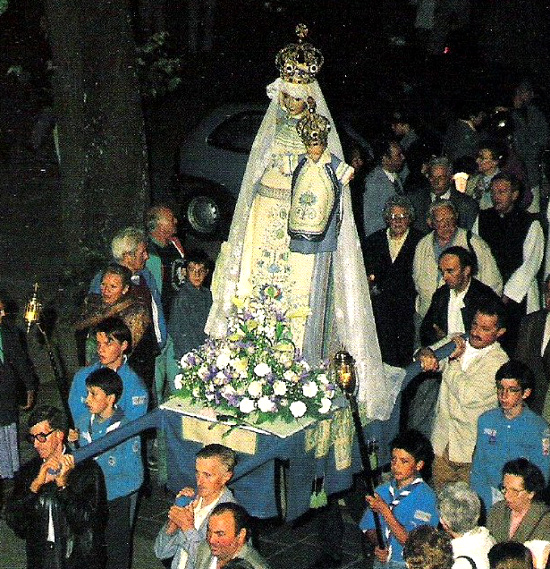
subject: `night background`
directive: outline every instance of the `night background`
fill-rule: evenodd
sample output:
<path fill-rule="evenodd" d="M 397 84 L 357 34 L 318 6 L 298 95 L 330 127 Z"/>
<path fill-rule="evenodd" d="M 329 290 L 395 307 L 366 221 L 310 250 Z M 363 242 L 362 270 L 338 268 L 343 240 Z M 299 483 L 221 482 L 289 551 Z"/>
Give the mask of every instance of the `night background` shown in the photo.
<path fill-rule="evenodd" d="M 104 263 L 112 235 L 121 227 L 140 224 L 148 204 L 163 201 L 179 207 L 173 190 L 180 145 L 208 111 L 228 102 L 267 102 L 264 87 L 278 76 L 274 60 L 279 49 L 295 39 L 294 28 L 299 21 L 308 24 L 311 42 L 323 52 L 325 62 L 318 79 L 331 112 L 369 141 L 388 129 L 390 112 L 403 107 L 415 113 L 421 129 L 440 140 L 458 105 L 467 98 L 482 101 L 487 108 L 510 105 L 513 86 L 528 78 L 535 88 L 537 105 L 549 115 L 550 44 L 549 40 L 550 2 L 527 0 L 473 0 L 469 27 L 452 30 L 446 42 L 446 53 L 430 54 L 414 27 L 416 6 L 406 0 L 216 0 L 211 51 L 190 49 L 188 0 L 91 0 L 7 0 L 7 7 L 0 15 L 0 284 L 14 301 L 10 311 L 21 321 L 22 309 L 36 281 L 52 327 L 59 318 L 53 337 L 69 370 L 76 367 L 71 324 L 94 272 Z M 307 524 L 299 527 L 269 527 L 262 551 L 269 553 L 273 569 L 287 568 L 290 555 L 297 569 L 308 566 L 315 550 L 315 530 Z M 161 566 L 152 554 L 151 543 L 166 515 L 153 500 L 143 503 L 137 528 L 135 568 Z M 31 355 L 42 375 L 41 397 L 56 402 L 47 355 L 32 334 L 28 337 Z M 364 567 L 358 535 L 349 533 L 347 525 L 345 567 Z M 22 560 L 22 543 L 12 544 L 13 539 L 0 539 L 0 567 L 15 567 L 5 563 L 14 550 Z M 62 161 L 58 165 L 51 128 L 57 120 Z M 168 32 L 157 49 L 150 37 L 161 32 Z M 191 239 L 180 214 L 180 225 L 184 242 Z M 213 252 L 219 244 L 210 240 L 201 245 Z M 45 127 L 37 147 L 37 124 Z M 6 0 L 0 0 L 1 13 Z"/>

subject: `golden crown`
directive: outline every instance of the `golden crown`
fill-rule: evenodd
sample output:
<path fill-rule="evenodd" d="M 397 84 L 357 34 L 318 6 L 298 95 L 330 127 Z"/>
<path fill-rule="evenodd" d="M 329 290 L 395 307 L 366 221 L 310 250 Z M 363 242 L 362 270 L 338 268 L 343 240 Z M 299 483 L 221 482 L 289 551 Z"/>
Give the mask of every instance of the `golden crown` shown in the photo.
<path fill-rule="evenodd" d="M 308 34 L 308 28 L 303 24 L 298 24 L 296 28 L 296 33 L 298 37 L 298 42 L 289 44 L 278 52 L 275 61 L 282 79 L 291 83 L 304 84 L 310 83 L 314 81 L 315 77 L 324 63 L 324 59 L 320 51 L 311 44 L 304 41 Z"/>
<path fill-rule="evenodd" d="M 297 123 L 296 127 L 297 131 L 306 147 L 318 144 L 326 145 L 331 127 L 329 120 L 325 117 L 315 112 L 315 103 L 310 96 L 308 99 L 308 111 L 304 117 Z"/>

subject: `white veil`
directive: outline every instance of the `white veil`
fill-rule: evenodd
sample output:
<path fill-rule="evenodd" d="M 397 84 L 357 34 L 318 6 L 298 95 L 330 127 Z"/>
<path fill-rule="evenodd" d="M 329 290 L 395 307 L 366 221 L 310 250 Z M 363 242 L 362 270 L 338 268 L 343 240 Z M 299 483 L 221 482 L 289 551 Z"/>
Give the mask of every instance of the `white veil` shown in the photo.
<path fill-rule="evenodd" d="M 361 249 L 353 217 L 349 186 L 344 186 L 342 200 L 342 217 L 337 250 L 333 255 L 334 285 L 334 312 L 337 348 L 347 350 L 355 358 L 358 383 L 357 397 L 363 415 L 368 418 L 385 420 L 389 418 L 399 387 L 384 374 Z M 220 338 L 226 334 L 228 317 L 232 309 L 232 299 L 236 295 L 245 233 L 257 183 L 264 171 L 270 158 L 275 139 L 275 131 L 280 93 L 285 92 L 294 97 L 306 100 L 310 95 L 315 100 L 317 113 L 326 116 L 333 126 L 328 139 L 328 150 L 343 161 L 342 148 L 329 110 L 317 81 L 307 84 L 292 84 L 279 78 L 267 87 L 267 94 L 271 100 L 252 147 L 236 206 L 228 239 L 222 246 L 215 268 L 212 285 L 213 303 L 205 329 L 210 336 Z"/>

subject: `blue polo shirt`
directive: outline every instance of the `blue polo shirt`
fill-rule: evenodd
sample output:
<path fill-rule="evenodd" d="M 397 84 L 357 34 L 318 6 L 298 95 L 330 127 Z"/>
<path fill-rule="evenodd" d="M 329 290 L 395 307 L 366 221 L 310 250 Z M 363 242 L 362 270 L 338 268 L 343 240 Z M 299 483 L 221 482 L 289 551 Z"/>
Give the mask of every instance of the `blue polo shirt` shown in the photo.
<path fill-rule="evenodd" d="M 118 405 L 124 413 L 128 421 L 134 420 L 146 414 L 148 409 L 148 391 L 140 377 L 129 367 L 125 357 L 124 362 L 122 366 L 116 370 L 122 381 L 123 385 L 123 392 L 119 401 Z M 99 362 L 81 369 L 74 376 L 69 395 L 68 403 L 74 422 L 89 411 L 84 402 L 87 394 L 85 381 L 90 374 L 102 367 Z"/>
<path fill-rule="evenodd" d="M 135 436 L 96 456 L 96 460 L 103 471 L 107 493 L 107 500 L 111 501 L 136 492 L 141 487 L 144 477 L 144 471 L 141 456 L 141 443 L 140 436 Z M 79 439 L 82 447 L 103 437 L 128 422 L 123 412 L 119 407 L 115 407 L 115 414 L 101 423 L 98 416 L 87 413 L 83 415 L 75 422 L 80 434 Z"/>
<path fill-rule="evenodd" d="M 401 490 L 410 489 L 412 493 L 401 499 L 400 503 L 393 509 L 393 513 L 398 522 L 409 532 L 421 525 L 428 525 L 436 527 L 439 523 L 439 514 L 437 508 L 437 499 L 433 490 L 423 481 L 418 484 L 413 484 L 398 490 L 394 480 L 390 482 L 383 484 L 375 490 L 388 505 L 393 500 L 389 489 L 392 484 L 396 497 Z M 403 553 L 403 547 L 391 532 L 388 544 L 391 548 L 391 561 L 404 564 Z M 372 510 L 368 507 L 361 520 L 359 526 L 363 531 L 374 530 L 375 526 Z M 384 518 L 380 516 L 381 525 L 384 536 L 387 528 Z"/>
<path fill-rule="evenodd" d="M 514 419 L 507 419 L 501 408 L 492 409 L 482 414 L 478 420 L 476 448 L 473 457 L 470 485 L 481 497 L 488 512 L 494 502 L 502 498 L 497 490 L 502 482 L 502 468 L 506 462 L 522 457 L 527 459 L 540 468 L 547 483 L 550 475 L 550 427 L 546 421 L 527 407 L 524 407 L 522 413 Z"/>

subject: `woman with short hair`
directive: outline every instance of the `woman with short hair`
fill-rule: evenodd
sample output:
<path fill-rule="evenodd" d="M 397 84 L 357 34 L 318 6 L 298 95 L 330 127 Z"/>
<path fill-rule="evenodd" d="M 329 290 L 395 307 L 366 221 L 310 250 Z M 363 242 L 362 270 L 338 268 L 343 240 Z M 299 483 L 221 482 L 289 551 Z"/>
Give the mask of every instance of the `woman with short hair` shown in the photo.
<path fill-rule="evenodd" d="M 478 525 L 481 509 L 481 503 L 477 494 L 463 481 L 447 484 L 441 491 L 438 496 L 441 526 L 452 538 L 453 555 L 455 560 L 452 569 L 471 569 L 472 565 L 468 557 L 474 562 L 477 569 L 489 569 L 488 552 L 495 543 L 487 528 Z"/>
<path fill-rule="evenodd" d="M 506 541 L 524 542 L 532 539 L 546 540 L 550 534 L 550 508 L 537 498 L 545 487 L 545 481 L 542 473 L 539 468 L 525 458 L 521 458 L 507 462 L 504 466 L 502 472 L 503 476 L 501 490 L 504 496 L 504 500 L 498 502 L 491 508 L 488 519 L 487 527 L 498 543 Z"/>

